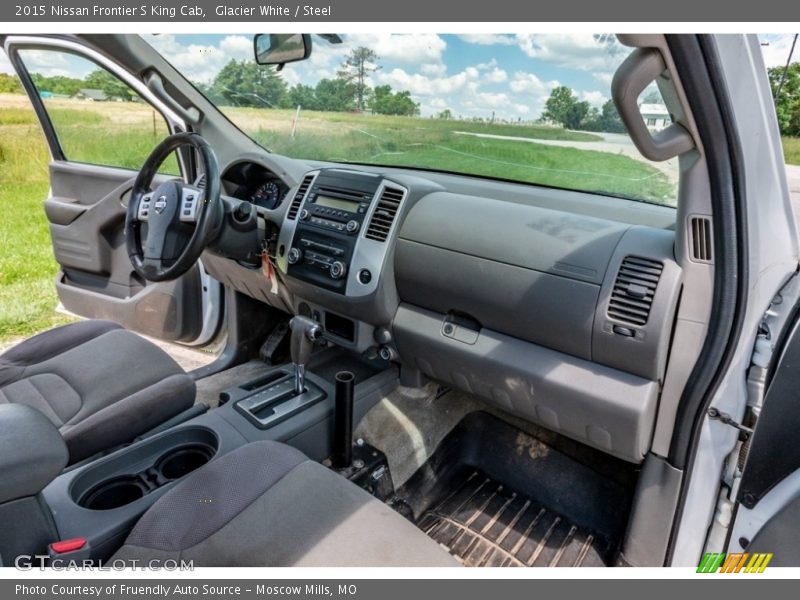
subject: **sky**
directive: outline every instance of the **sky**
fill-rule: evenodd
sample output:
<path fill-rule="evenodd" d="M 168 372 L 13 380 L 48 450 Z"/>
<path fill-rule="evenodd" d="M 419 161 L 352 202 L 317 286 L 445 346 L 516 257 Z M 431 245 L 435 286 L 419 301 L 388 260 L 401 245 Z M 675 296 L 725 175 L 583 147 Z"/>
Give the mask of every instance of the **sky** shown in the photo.
<path fill-rule="evenodd" d="M 538 118 L 552 89 L 559 85 L 568 85 L 583 100 L 599 108 L 610 96 L 610 83 L 613 72 L 629 52 L 611 36 L 582 34 L 522 35 L 487 34 L 445 35 L 422 33 L 397 35 L 385 34 L 343 35 L 344 44 L 332 45 L 315 35 L 312 56 L 306 61 L 285 65 L 282 75 L 288 84 L 302 83 L 313 85 L 321 79 L 333 77 L 349 49 L 363 45 L 377 52 L 379 69 L 370 75 L 370 85 L 390 85 L 397 90 L 408 90 L 420 107 L 423 117 L 448 109 L 456 116 L 490 118 L 533 120 Z M 209 83 L 230 59 L 252 59 L 252 34 L 232 35 L 166 35 L 145 36 L 174 66 L 191 80 Z M 52 53 L 29 51 L 28 61 L 31 69 L 50 75 L 84 76 L 92 66 L 62 55 L 55 60 Z M 783 65 L 788 57 L 792 35 L 760 35 L 766 66 Z M 0 53 L 0 72 L 13 72 L 4 54 Z M 799 47 L 795 52 L 794 61 L 800 60 Z"/>

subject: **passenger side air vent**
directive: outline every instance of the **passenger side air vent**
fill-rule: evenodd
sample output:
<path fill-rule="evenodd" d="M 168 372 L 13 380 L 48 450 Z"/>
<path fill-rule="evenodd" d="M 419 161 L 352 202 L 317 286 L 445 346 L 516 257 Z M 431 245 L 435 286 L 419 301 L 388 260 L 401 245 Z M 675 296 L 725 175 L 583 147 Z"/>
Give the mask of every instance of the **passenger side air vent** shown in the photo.
<path fill-rule="evenodd" d="M 709 218 L 705 217 L 692 217 L 690 222 L 691 238 L 690 236 L 691 252 L 691 256 L 694 261 L 708 263 L 713 262 L 713 252 L 712 248 L 713 242 L 711 231 L 711 223 Z"/>
<path fill-rule="evenodd" d="M 365 235 L 366 238 L 381 242 L 385 242 L 388 237 L 393 223 L 399 210 L 400 204 L 404 196 L 404 191 L 398 188 L 386 186 L 383 191 L 377 206 L 372 216 Z"/>
<path fill-rule="evenodd" d="M 609 317 L 636 326 L 642 326 L 647 323 L 655 293 L 663 268 L 663 263 L 654 260 L 633 256 L 627 256 L 622 262 L 614 284 L 607 312 Z"/>
<path fill-rule="evenodd" d="M 295 220 L 298 214 L 301 205 L 314 177 L 313 175 L 307 175 L 303 180 L 298 189 L 293 199 L 288 211 L 287 218 L 291 220 Z"/>

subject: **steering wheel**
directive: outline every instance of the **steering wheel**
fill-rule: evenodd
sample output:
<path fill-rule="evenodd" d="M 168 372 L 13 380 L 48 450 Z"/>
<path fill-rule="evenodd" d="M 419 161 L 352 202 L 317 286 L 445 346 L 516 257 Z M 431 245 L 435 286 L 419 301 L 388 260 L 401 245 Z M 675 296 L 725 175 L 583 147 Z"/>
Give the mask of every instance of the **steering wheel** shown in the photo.
<path fill-rule="evenodd" d="M 134 270 L 148 281 L 156 282 L 176 279 L 188 271 L 200 257 L 204 249 L 217 233 L 223 217 L 223 209 L 220 197 L 219 165 L 213 149 L 198 133 L 176 133 L 168 137 L 155 148 L 145 162 L 134 183 L 126 214 L 125 230 L 127 251 Z M 182 146 L 191 146 L 195 150 L 205 174 L 205 188 L 201 189 L 176 179 L 167 180 L 151 192 L 151 187 L 161 164 L 169 155 Z"/>

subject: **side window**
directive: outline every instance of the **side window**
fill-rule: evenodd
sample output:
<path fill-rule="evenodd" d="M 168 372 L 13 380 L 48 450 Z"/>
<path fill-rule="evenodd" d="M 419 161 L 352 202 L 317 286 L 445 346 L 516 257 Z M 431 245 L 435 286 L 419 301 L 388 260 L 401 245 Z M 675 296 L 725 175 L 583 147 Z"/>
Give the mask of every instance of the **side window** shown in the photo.
<path fill-rule="evenodd" d="M 170 133 L 163 116 L 142 98 L 129 86 L 107 70 L 86 58 L 65 51 L 38 49 L 24 49 L 19 51 L 19 55 L 34 84 L 52 123 L 65 158 L 70 161 L 133 169 L 139 169 L 155 146 Z M 165 173 L 179 175 L 180 171 L 176 157 L 172 154 L 162 165 L 160 170 Z"/>

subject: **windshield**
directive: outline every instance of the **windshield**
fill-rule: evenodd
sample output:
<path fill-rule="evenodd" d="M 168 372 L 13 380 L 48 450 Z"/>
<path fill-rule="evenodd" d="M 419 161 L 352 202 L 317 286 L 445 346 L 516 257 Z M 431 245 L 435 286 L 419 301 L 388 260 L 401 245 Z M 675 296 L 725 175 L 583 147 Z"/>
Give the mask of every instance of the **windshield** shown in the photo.
<path fill-rule="evenodd" d="M 287 64 L 281 71 L 254 63 L 252 35 L 146 35 L 146 39 L 243 131 L 271 151 L 300 159 L 423 168 L 606 194 L 674 206 L 676 201 L 677 159 L 657 164 L 644 159 L 634 147 L 610 98 L 610 82 L 616 68 L 630 52 L 611 35 L 509 35 L 363 34 L 343 36 L 339 45 L 315 35 L 309 60 Z M 639 98 L 642 115 L 652 132 L 668 127 L 672 119 L 655 85 Z"/>

